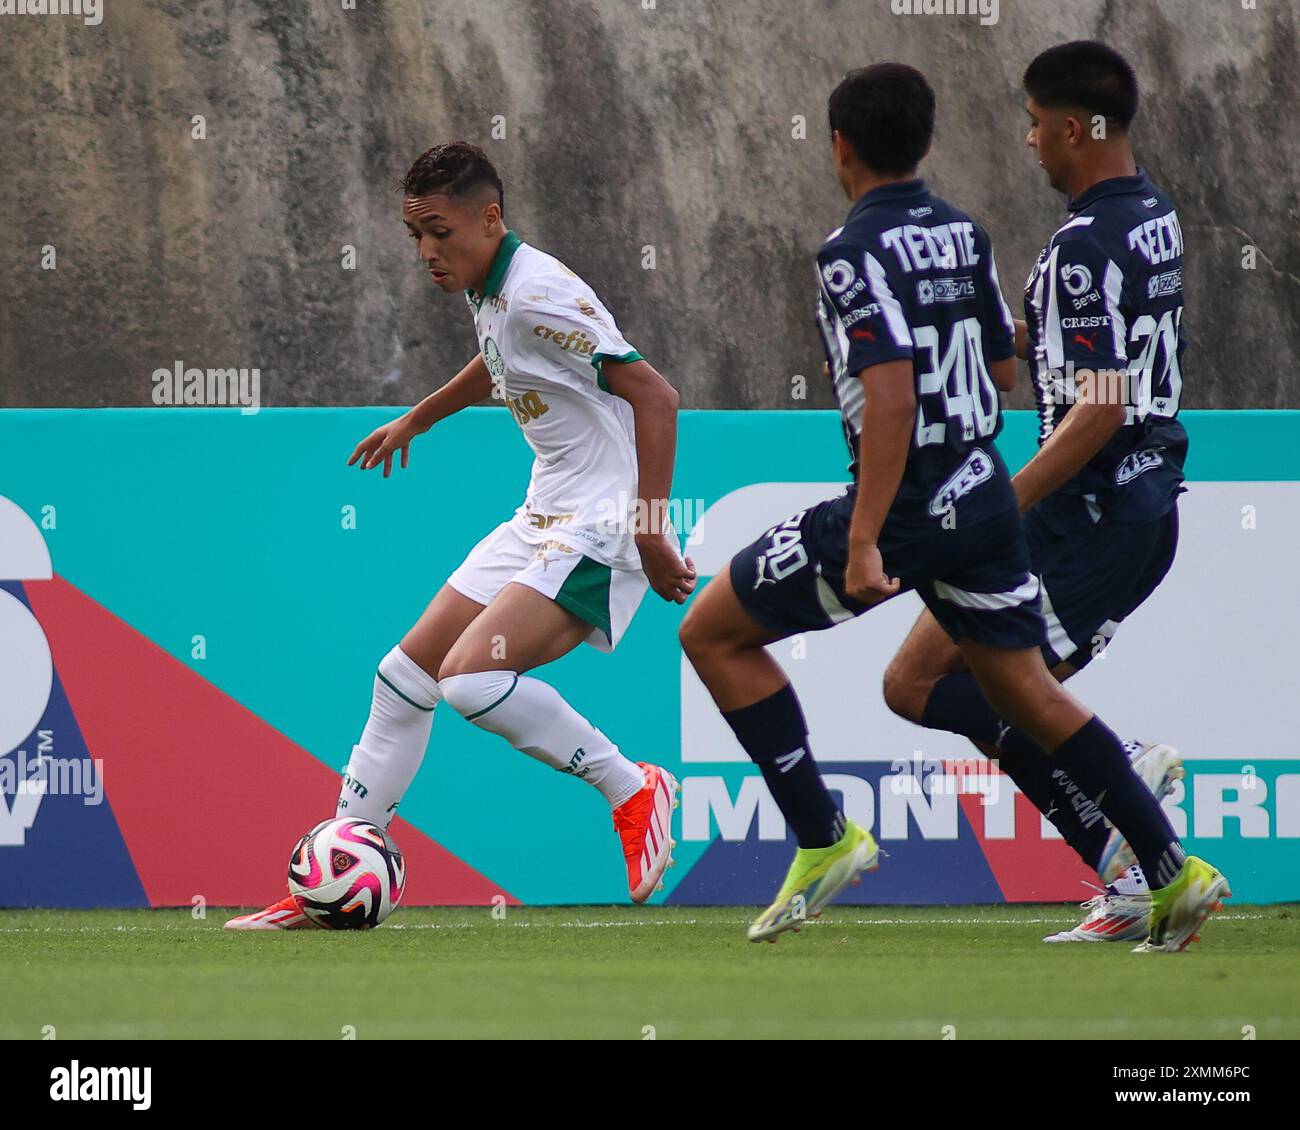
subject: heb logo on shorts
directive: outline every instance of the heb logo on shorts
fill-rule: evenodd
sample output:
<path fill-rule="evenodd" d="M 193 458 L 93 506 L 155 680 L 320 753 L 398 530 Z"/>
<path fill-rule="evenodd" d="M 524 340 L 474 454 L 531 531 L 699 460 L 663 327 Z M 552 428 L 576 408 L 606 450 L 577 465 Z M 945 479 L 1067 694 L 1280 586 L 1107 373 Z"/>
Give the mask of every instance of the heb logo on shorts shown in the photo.
<path fill-rule="evenodd" d="M 1151 469 L 1161 466 L 1164 462 L 1162 453 L 1158 450 L 1144 450 L 1130 453 L 1116 466 L 1115 477 L 1116 483 L 1121 485 L 1129 482 Z"/>
<path fill-rule="evenodd" d="M 994 469 L 992 460 L 981 449 L 974 449 L 952 477 L 946 481 L 932 499 L 929 508 L 929 513 L 936 518 L 941 518 L 951 512 L 957 500 L 969 493 L 981 484 L 992 478 Z"/>

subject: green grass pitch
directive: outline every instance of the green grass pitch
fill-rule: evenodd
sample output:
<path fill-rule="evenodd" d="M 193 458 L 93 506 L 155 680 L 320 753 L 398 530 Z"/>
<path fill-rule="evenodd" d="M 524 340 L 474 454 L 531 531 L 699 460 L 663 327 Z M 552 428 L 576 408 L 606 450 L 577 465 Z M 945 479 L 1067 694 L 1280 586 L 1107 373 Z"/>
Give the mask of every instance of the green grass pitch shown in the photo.
<path fill-rule="evenodd" d="M 1181 956 L 1135 955 L 1123 944 L 1043 946 L 1040 937 L 1078 921 L 1071 907 L 839 908 L 773 946 L 745 941 L 746 908 L 524 908 L 494 919 L 489 909 L 406 909 L 372 932 L 233 933 L 221 929 L 228 913 L 211 908 L 203 921 L 184 911 L 0 911 L 0 1039 L 40 1039 L 50 1025 L 58 1039 L 197 1038 L 659 1038 L 825 1037 L 830 1038 L 1241 1038 L 1247 1025 L 1262 1039 L 1300 1037 L 1300 912 L 1291 907 L 1235 907 L 1215 917 L 1200 944 Z"/>

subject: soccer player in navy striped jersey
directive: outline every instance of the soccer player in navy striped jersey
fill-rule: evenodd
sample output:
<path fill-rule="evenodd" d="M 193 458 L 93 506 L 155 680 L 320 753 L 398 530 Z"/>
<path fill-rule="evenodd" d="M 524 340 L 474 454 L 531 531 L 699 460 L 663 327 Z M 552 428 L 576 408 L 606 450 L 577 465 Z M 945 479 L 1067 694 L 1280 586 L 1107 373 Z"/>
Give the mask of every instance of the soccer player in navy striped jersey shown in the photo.
<path fill-rule="evenodd" d="M 1177 419 L 1186 335 L 1183 323 L 1183 235 L 1173 203 L 1134 161 L 1128 133 L 1139 103 L 1136 76 L 1120 54 L 1102 43 L 1083 41 L 1054 46 L 1033 60 L 1024 78 L 1030 124 L 1027 140 L 1053 187 L 1068 197 L 1068 216 L 1044 247 L 1025 285 L 1026 320 L 1017 324 L 1017 353 L 1029 360 L 1040 417 L 1040 450 L 1014 480 L 1035 571 L 1041 580 L 1048 635 L 1043 654 L 1057 679 L 1067 679 L 1104 651 L 1120 623 L 1152 593 L 1171 567 L 1178 539 L 1177 497 L 1182 488 L 1187 435 Z M 920 723 L 970 736 L 1005 769 L 1106 885 L 1079 927 L 1050 936 L 1047 941 L 1129 941 L 1146 934 L 1147 884 L 1128 844 L 1093 811 L 1078 812 L 1033 741 L 996 715 L 935 618 L 923 615 L 886 674 L 886 699 L 897 712 Z M 1159 797 L 1183 771 L 1172 746 L 1131 744 L 1135 768 Z"/>
<path fill-rule="evenodd" d="M 878 857 L 872 835 L 846 818 L 823 782 L 807 743 L 807 729 L 796 695 L 766 645 L 801 632 L 829 628 L 906 589 L 914 589 L 959 650 L 989 702 L 1051 756 L 1052 770 L 1082 808 L 1095 809 L 1121 830 L 1150 874 L 1171 874 L 1164 896 L 1152 899 L 1150 949 L 1182 948 L 1227 886 L 1210 865 L 1186 856 L 1158 802 L 1133 772 L 1121 741 L 1050 675 L 1040 650 L 1047 634 L 1010 476 L 993 443 L 1002 422 L 998 392 L 1015 380 L 1014 325 L 1001 294 L 989 237 L 967 214 L 929 191 L 916 174 L 933 136 L 934 94 L 918 70 L 884 62 L 852 73 L 832 93 L 829 104 L 832 164 L 853 207 L 818 253 L 818 319 L 857 480 L 840 496 L 788 518 L 740 551 L 694 602 L 681 627 L 682 646 L 744 749 L 756 763 L 798 842 L 795 859 L 773 903 L 750 925 L 750 940 L 769 940 L 816 914 Z"/>

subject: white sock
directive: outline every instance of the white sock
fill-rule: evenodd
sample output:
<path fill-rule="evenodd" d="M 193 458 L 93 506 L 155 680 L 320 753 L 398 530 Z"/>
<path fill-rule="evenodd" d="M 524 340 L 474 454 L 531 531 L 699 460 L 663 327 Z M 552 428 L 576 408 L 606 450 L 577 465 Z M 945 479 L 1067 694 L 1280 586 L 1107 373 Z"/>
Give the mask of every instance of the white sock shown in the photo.
<path fill-rule="evenodd" d="M 1129 867 L 1127 871 L 1117 878 L 1114 887 L 1120 894 L 1141 895 L 1150 893 L 1150 888 L 1140 866 L 1135 864 Z"/>
<path fill-rule="evenodd" d="M 432 725 L 434 708 L 443 697 L 438 682 L 397 647 L 393 648 L 380 662 L 374 683 L 372 703 L 368 721 L 346 767 L 335 816 L 356 816 L 386 828 L 394 816 L 396 806 L 412 782 L 426 752 Z"/>
<path fill-rule="evenodd" d="M 439 684 L 446 702 L 470 722 L 504 738 L 515 748 L 560 771 L 576 776 L 595 786 L 615 809 L 644 787 L 644 771 L 626 758 L 605 735 L 575 711 L 554 688 L 539 680 L 507 671 L 487 671 L 446 677 Z"/>

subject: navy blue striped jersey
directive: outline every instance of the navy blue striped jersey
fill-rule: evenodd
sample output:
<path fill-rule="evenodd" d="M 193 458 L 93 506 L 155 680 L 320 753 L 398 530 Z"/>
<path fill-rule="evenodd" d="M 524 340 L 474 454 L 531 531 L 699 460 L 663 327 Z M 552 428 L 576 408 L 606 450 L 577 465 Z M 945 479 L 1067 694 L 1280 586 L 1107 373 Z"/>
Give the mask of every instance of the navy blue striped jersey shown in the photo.
<path fill-rule="evenodd" d="M 930 193 L 920 179 L 873 188 L 854 203 L 843 226 L 831 234 L 818 253 L 819 283 L 818 321 L 852 459 L 851 470 L 856 474 L 865 394 L 859 374 L 868 367 L 900 359 L 911 359 L 917 409 L 905 471 L 888 520 L 919 527 L 944 521 L 948 512 L 965 523 L 990 517 L 1006 504 L 1006 491 L 977 489 L 989 480 L 1007 476 L 992 441 L 1001 427 L 1000 396 L 988 372 L 988 363 L 1014 356 L 1014 324 L 1000 289 L 991 243 L 985 231 L 960 209 Z"/>
<path fill-rule="evenodd" d="M 1188 436 L 1177 418 L 1182 388 L 1182 361 L 1187 337 L 1183 321 L 1183 235 L 1173 203 L 1139 168 L 1136 175 L 1100 181 L 1069 203 L 1069 216 L 1041 253 L 1026 283 L 1025 304 L 1030 364 L 1040 419 L 1040 443 L 1045 442 L 1075 401 L 1077 374 L 1083 369 L 1097 374 L 1099 394 L 1126 404 L 1126 420 L 1101 451 L 1061 491 L 1087 497 L 1094 509 L 1125 522 L 1144 522 L 1164 515 L 1181 489 Z"/>

